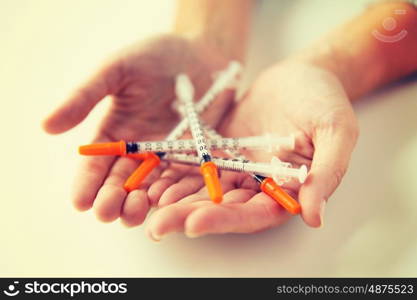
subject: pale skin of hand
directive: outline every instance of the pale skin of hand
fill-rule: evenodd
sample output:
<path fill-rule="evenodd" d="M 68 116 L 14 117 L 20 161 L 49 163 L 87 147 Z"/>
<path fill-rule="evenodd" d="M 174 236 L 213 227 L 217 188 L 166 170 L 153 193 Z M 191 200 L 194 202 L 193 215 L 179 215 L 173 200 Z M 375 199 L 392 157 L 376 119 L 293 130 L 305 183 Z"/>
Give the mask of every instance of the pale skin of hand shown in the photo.
<path fill-rule="evenodd" d="M 179 117 L 172 105 L 174 98 L 174 79 L 179 72 L 186 72 L 191 78 L 196 87 L 197 99 L 212 84 L 212 74 L 225 68 L 229 61 L 200 41 L 185 39 L 171 34 L 137 44 L 115 55 L 98 70 L 84 85 L 79 88 L 57 109 L 46 118 L 43 124 L 44 129 L 49 133 L 56 134 L 67 131 L 82 121 L 100 100 L 107 96 L 112 96 L 112 103 L 109 111 L 102 121 L 93 142 L 102 142 L 123 140 L 152 140 L 163 139 L 172 128 L 178 123 Z M 187 171 L 190 167 L 180 167 L 164 169 L 162 165 L 155 170 L 143 184 L 141 188 L 127 194 L 123 187 L 124 182 L 137 166 L 139 162 L 129 158 L 99 157 L 84 157 L 74 182 L 73 194 L 72 198 L 74 206 L 81 211 L 93 208 L 99 220 L 110 223 L 120 217 L 123 223 L 128 226 L 134 226 L 142 223 L 151 205 L 156 205 L 157 201 L 164 190 L 175 181 L 177 176 Z M 220 95 L 205 116 L 205 120 L 212 124 L 216 124 L 225 108 L 233 98 L 233 93 L 229 90 Z M 151 182 L 155 182 L 153 189 L 148 189 Z"/>
<path fill-rule="evenodd" d="M 319 227 L 323 225 L 324 206 L 330 196 L 339 184 L 347 168 L 358 134 L 357 122 L 351 105 L 339 81 L 332 73 L 305 63 L 294 61 L 288 61 L 277 64 L 263 72 L 240 102 L 236 103 L 220 126 L 220 131 L 226 136 L 248 136 L 275 133 L 279 135 L 296 134 L 296 151 L 282 151 L 275 153 L 284 161 L 291 162 L 296 168 L 305 163 L 311 168 L 307 181 L 302 185 L 291 182 L 285 185 L 286 190 L 300 202 L 302 207 L 302 217 L 308 226 Z M 190 237 L 221 233 L 248 233 L 255 232 L 279 225 L 288 220 L 290 215 L 271 198 L 262 192 L 252 178 L 245 174 L 223 172 L 221 179 L 225 194 L 222 205 L 212 203 L 208 197 L 201 177 L 194 175 L 183 177 L 178 183 L 171 186 L 163 193 L 158 205 L 162 207 L 151 216 L 148 225 L 148 235 L 157 240 L 171 232 L 183 232 Z M 246 155 L 256 161 L 269 161 L 272 155 L 267 153 L 253 152 Z"/>
<path fill-rule="evenodd" d="M 219 130 L 227 136 L 255 135 L 267 132 L 282 134 L 295 133 L 297 138 L 295 153 L 277 153 L 282 160 L 292 162 L 296 166 L 302 163 L 311 166 L 307 180 L 301 187 L 293 184 L 286 186 L 288 192 L 300 201 L 302 208 L 302 217 L 307 224 L 313 227 L 322 227 L 325 204 L 340 182 L 346 170 L 359 132 L 356 119 L 348 98 L 352 101 L 381 86 L 417 70 L 416 51 L 416 9 L 408 4 L 399 2 L 388 2 L 373 7 L 330 34 L 310 48 L 291 59 L 270 68 L 261 75 L 241 102 L 235 105 L 226 119 L 222 123 Z M 290 218 L 272 199 L 259 192 L 247 176 L 223 172 L 222 182 L 226 189 L 224 205 L 215 205 L 209 202 L 204 189 L 181 200 L 186 195 L 174 196 L 182 185 L 174 185 L 165 192 L 159 203 L 166 206 L 152 215 L 148 225 L 148 234 L 156 240 L 169 232 L 180 231 L 192 237 L 213 233 L 238 232 L 254 232 L 278 225 Z M 409 35 L 400 42 L 393 44 L 383 43 L 368 33 L 376 30 L 383 31 L 380 21 L 391 15 L 395 9 L 405 9 L 408 13 L 399 19 L 399 28 L 407 29 Z M 268 156 L 250 153 L 250 159 L 265 160 Z M 204 185 L 197 176 L 195 189 Z"/>

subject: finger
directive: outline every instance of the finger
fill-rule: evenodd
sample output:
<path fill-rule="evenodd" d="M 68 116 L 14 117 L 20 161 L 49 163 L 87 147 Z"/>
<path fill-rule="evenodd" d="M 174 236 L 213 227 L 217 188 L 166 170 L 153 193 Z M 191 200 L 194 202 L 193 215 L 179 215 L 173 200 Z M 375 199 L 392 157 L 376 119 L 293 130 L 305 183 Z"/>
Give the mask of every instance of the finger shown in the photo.
<path fill-rule="evenodd" d="M 240 203 L 244 203 L 248 201 L 250 199 L 257 194 L 256 190 L 239 188 L 240 189 L 234 189 L 227 191 L 224 195 L 224 196 L 222 204 Z"/>
<path fill-rule="evenodd" d="M 149 204 L 149 200 L 147 191 L 143 189 L 135 190 L 130 192 L 127 196 L 122 208 L 121 219 L 122 222 L 125 226 L 130 227 L 137 226 L 143 223 L 149 210 L 150 205 Z"/>
<path fill-rule="evenodd" d="M 128 227 L 138 226 L 138 225 L 142 224 L 146 217 L 151 205 L 150 200 L 148 196 L 148 190 L 150 185 L 158 178 L 159 178 L 163 169 L 160 165 L 147 176 L 141 184 L 139 188 L 130 192 L 127 196 L 123 204 L 121 215 L 121 220 L 124 225 Z"/>
<path fill-rule="evenodd" d="M 328 199 L 340 183 L 347 169 L 352 151 L 356 142 L 357 135 L 356 131 L 348 126 L 335 129 L 325 129 L 317 131 L 314 143 L 315 145 L 315 151 L 310 171 L 306 181 L 300 188 L 299 196 L 299 200 L 302 207 L 302 216 L 307 225 L 313 227 L 319 227 L 323 226 L 323 221 L 325 206 Z"/>
<path fill-rule="evenodd" d="M 176 232 L 182 232 L 184 229 L 184 222 L 187 216 L 195 209 L 203 205 L 211 204 L 207 202 L 195 202 L 189 204 L 175 203 L 168 206 L 163 207 L 159 209 L 152 214 L 147 225 L 147 230 L 146 230 L 148 237 L 153 240 L 158 241 L 165 235 L 169 233 Z"/>
<path fill-rule="evenodd" d="M 105 156 L 100 156 L 90 157 L 82 157 L 82 160 L 74 180 L 72 196 L 72 202 L 75 208 L 82 212 L 91 208 L 96 197 L 97 193 L 115 160 L 115 157 Z M 101 136 L 93 140 L 93 143 L 107 142 L 110 140 Z"/>
<path fill-rule="evenodd" d="M 208 234 L 231 233 L 251 233 L 266 229 L 280 224 L 289 218 L 290 216 L 286 211 L 267 195 L 263 193 L 258 193 L 253 196 L 253 193 L 246 193 L 246 195 L 240 195 L 245 203 L 234 203 L 208 206 L 199 208 L 190 213 L 185 222 L 185 232 L 188 237 L 196 237 Z M 234 197 L 234 194 L 229 197 Z"/>
<path fill-rule="evenodd" d="M 196 174 L 194 175 L 188 175 L 169 187 L 162 195 L 158 204 L 160 207 L 168 205 L 176 202 L 182 199 L 187 196 L 195 193 L 201 189 L 204 185 L 204 180 L 200 174 Z"/>
<path fill-rule="evenodd" d="M 107 95 L 115 93 L 117 90 L 121 75 L 120 74 L 119 68 L 116 63 L 106 65 L 93 75 L 84 85 L 79 88 L 59 107 L 46 118 L 43 123 L 44 130 L 52 134 L 56 134 L 64 132 L 72 128 L 78 124 L 84 119 L 97 103 Z"/>
<path fill-rule="evenodd" d="M 244 191 L 244 189 L 237 189 L 237 182 L 240 180 L 238 174 L 233 174 L 233 172 L 223 172 L 221 178 L 220 178 L 222 189 L 224 195 L 222 203 L 226 203 L 232 199 L 236 202 L 240 202 L 239 197 L 236 201 L 235 197 L 230 197 L 230 193 L 234 191 L 239 191 L 235 193 L 238 195 Z M 203 181 L 199 190 L 189 194 L 181 199 L 176 200 L 180 203 L 190 203 L 200 201 L 210 201 L 208 192 L 207 188 Z M 229 194 L 229 197 L 225 197 L 225 196 Z"/>
<path fill-rule="evenodd" d="M 151 184 L 148 191 L 148 195 L 151 205 L 156 205 L 160 199 L 163 193 L 171 186 L 180 180 L 192 167 L 188 166 L 172 165 L 164 171 L 163 170 L 161 177 Z"/>
<path fill-rule="evenodd" d="M 196 171 L 195 175 L 189 175 L 183 178 L 175 184 L 172 185 L 163 195 L 159 203 L 160 206 L 165 206 L 176 202 L 187 203 L 194 202 L 202 200 L 207 200 L 208 192 L 204 182 L 203 178 L 200 173 Z M 242 180 L 244 174 L 237 174 L 233 172 L 222 172 L 220 180 L 222 188 L 223 194 L 237 188 Z M 197 170 L 195 167 L 193 170 Z"/>
<path fill-rule="evenodd" d="M 128 177 L 134 170 L 137 166 L 137 162 L 131 159 L 124 157 L 120 157 L 114 164 L 98 193 L 93 205 L 97 217 L 100 221 L 107 222 L 113 221 L 119 217 L 121 212 L 122 206 L 127 193 L 123 187 L 123 184 Z"/>

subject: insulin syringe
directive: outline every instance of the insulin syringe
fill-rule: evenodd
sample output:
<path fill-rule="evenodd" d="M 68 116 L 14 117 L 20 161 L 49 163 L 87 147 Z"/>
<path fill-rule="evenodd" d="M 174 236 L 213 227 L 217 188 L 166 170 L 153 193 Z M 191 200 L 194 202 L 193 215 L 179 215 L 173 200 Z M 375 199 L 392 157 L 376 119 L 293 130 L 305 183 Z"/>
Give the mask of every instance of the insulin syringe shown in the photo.
<path fill-rule="evenodd" d="M 220 183 L 219 174 L 216 166 L 212 161 L 211 154 L 205 138 L 204 131 L 193 103 L 194 91 L 192 84 L 187 75 L 181 74 L 176 77 L 176 94 L 182 104 L 184 105 L 186 117 L 187 117 L 191 133 L 195 142 L 195 148 L 197 152 L 197 156 L 199 161 L 200 169 L 211 200 L 215 203 L 221 203 L 223 196 L 222 188 Z"/>
<path fill-rule="evenodd" d="M 299 168 L 293 168 L 288 166 L 287 163 L 281 162 L 278 158 L 274 157 L 272 158 L 271 163 L 264 163 L 254 162 L 247 160 L 212 157 L 211 160 L 219 169 L 231 171 L 256 173 L 263 176 L 272 177 L 276 182 L 280 182 L 284 178 L 296 178 L 301 184 L 305 181 L 307 174 L 307 168 L 304 164 Z M 163 156 L 163 160 L 178 163 L 194 165 L 199 165 L 201 159 L 197 156 L 192 154 L 176 153 L 168 153 Z"/>
<path fill-rule="evenodd" d="M 79 146 L 79 153 L 85 155 L 124 155 L 133 153 L 150 152 L 194 152 L 196 148 L 195 140 L 191 139 L 182 139 L 178 140 L 147 141 L 127 142 L 123 141 L 106 143 L 101 143 Z M 232 150 L 257 149 L 261 149 L 270 151 L 277 150 L 282 147 L 293 150 L 294 146 L 294 136 L 282 137 L 266 134 L 268 135 L 261 136 L 234 138 L 222 138 L 210 139 L 206 140 L 207 146 L 210 150 L 224 150 L 228 149 Z"/>
<path fill-rule="evenodd" d="M 273 199 L 282 206 L 289 212 L 294 215 L 301 213 L 301 208 L 300 204 L 281 188 L 278 184 L 283 184 L 287 180 L 291 178 L 287 177 L 276 177 L 277 181 L 270 177 L 261 175 L 256 173 L 249 173 L 256 182 L 258 182 L 262 191 Z M 237 150 L 223 150 L 232 157 L 238 159 L 242 160 L 247 161 L 244 155 Z M 206 134 L 211 138 L 221 138 L 221 136 L 213 129 L 208 126 L 204 125 Z M 281 162 L 281 166 L 291 167 L 290 163 L 285 163 Z"/>
<path fill-rule="evenodd" d="M 219 75 L 205 94 L 199 102 L 195 104 L 195 109 L 197 113 L 201 113 L 211 104 L 218 94 L 227 88 L 234 81 L 236 77 L 239 73 L 241 71 L 242 67 L 240 63 L 236 61 L 231 61 L 226 70 L 219 73 Z M 166 138 L 166 140 L 175 140 L 180 138 L 188 128 L 188 118 L 183 118 L 180 122 L 170 133 Z"/>
<path fill-rule="evenodd" d="M 224 71 L 221 71 L 216 79 L 198 103 L 197 101 L 195 108 L 198 113 L 202 113 L 213 101 L 219 93 L 228 88 L 242 69 L 241 64 L 236 61 L 232 61 Z M 137 159 L 144 160 L 139 166 L 129 177 L 124 184 L 124 189 L 129 192 L 133 190 L 138 189 L 143 181 L 152 170 L 159 165 L 160 161 L 159 155 L 163 155 L 165 152 L 158 152 L 159 156 L 149 151 L 148 153 L 128 154 L 127 156 Z M 183 118 L 173 130 L 169 134 L 166 138 L 166 140 L 176 140 L 180 138 L 188 128 L 188 118 Z"/>

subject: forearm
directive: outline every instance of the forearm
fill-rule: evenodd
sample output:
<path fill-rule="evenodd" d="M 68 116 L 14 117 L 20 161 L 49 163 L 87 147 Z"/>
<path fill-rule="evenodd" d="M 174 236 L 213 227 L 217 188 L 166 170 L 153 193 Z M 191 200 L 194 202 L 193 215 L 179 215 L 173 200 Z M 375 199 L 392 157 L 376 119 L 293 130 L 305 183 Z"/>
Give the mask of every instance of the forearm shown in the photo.
<path fill-rule="evenodd" d="M 213 46 L 216 50 L 220 51 L 227 57 L 242 61 L 244 57 L 248 37 L 248 33 L 251 19 L 251 13 L 254 0 L 178 0 L 176 17 L 173 30 L 177 33 L 187 37 L 201 39 L 208 44 Z"/>
<path fill-rule="evenodd" d="M 310 48 L 300 53 L 296 57 L 332 71 L 341 81 L 349 97 L 353 100 L 385 84 L 400 78 L 417 70 L 417 9 L 411 4 L 400 2 L 388 2 L 375 5 L 359 16 L 334 31 Z M 388 36 L 399 34 L 402 30 L 406 30 L 406 35 L 394 42 L 389 42 L 379 39 L 373 34 L 377 31 Z M 390 31 L 384 28 L 383 21 L 390 17 L 394 18 L 396 22 L 395 28 Z M 398 10 L 405 11 L 405 14 L 394 14 Z"/>

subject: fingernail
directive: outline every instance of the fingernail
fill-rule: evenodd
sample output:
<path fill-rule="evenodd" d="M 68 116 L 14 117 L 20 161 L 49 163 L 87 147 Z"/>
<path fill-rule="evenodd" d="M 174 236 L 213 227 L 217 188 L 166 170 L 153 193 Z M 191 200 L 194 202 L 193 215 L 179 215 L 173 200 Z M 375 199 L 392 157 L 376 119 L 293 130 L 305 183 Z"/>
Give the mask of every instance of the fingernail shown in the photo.
<path fill-rule="evenodd" d="M 324 216 L 326 204 L 326 202 L 324 199 L 321 203 L 320 208 L 320 224 L 319 228 L 322 228 L 324 225 Z"/>
<path fill-rule="evenodd" d="M 156 242 L 159 242 L 161 240 L 162 236 L 163 235 L 158 235 L 154 233 L 153 233 L 150 231 L 148 231 L 148 237 L 152 240 Z"/>

